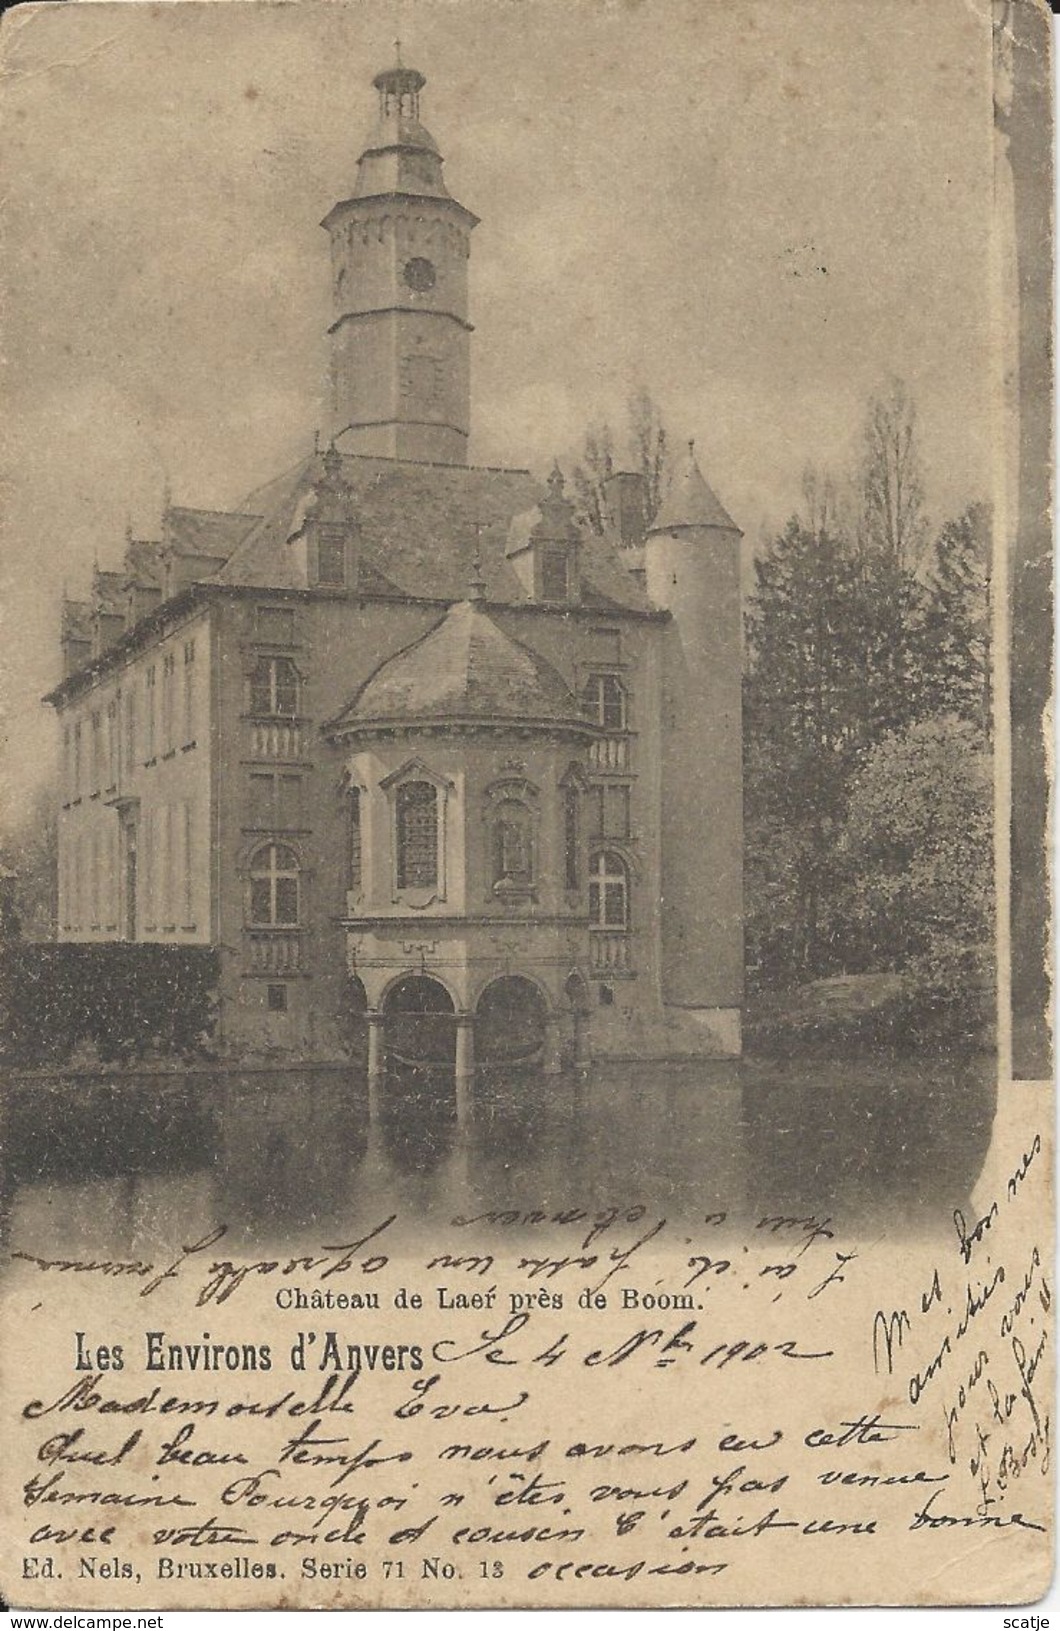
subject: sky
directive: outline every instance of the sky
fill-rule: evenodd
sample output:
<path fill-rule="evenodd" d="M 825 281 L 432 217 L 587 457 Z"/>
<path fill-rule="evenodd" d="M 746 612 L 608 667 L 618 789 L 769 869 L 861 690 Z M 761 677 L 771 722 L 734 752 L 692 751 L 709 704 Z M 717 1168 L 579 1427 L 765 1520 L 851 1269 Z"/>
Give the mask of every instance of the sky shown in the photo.
<path fill-rule="evenodd" d="M 472 238 L 472 462 L 547 468 L 575 453 L 589 423 L 621 419 L 626 398 L 641 383 L 659 401 L 674 439 L 694 436 L 705 473 L 750 540 L 762 539 L 798 505 L 804 465 L 850 468 L 868 396 L 899 375 L 917 403 L 931 514 L 939 522 L 990 491 L 991 58 L 987 0 L 494 0 L 398 0 L 265 5 L 253 0 L 173 3 L 80 3 L 17 8 L 4 16 L 0 137 L 6 239 L 0 281 L 3 377 L 0 689 L 5 746 L 5 816 L 19 815 L 54 763 L 55 719 L 39 698 L 59 678 L 59 599 L 86 594 L 93 564 L 119 566 L 126 526 L 155 537 L 163 502 L 224 509 L 307 454 L 323 421 L 330 289 L 325 213 L 354 187 L 356 160 L 376 110 L 371 75 L 393 60 L 393 40 L 427 77 L 421 116 L 442 147 L 449 190 L 482 219 Z"/>

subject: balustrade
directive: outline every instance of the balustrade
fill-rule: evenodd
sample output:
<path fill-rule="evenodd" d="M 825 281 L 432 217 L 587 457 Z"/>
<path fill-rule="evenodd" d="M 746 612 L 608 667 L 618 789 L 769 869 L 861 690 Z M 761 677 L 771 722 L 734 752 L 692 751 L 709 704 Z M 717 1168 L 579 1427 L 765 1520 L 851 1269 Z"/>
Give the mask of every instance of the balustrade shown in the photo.
<path fill-rule="evenodd" d="M 300 971 L 302 963 L 302 944 L 300 931 L 296 929 L 258 929 L 245 931 L 249 954 L 249 968 L 253 973 L 286 974 Z"/>
<path fill-rule="evenodd" d="M 589 749 L 589 765 L 592 772 L 609 772 L 627 771 L 629 767 L 629 740 L 625 737 L 605 737 L 591 742 Z"/>
<path fill-rule="evenodd" d="M 280 718 L 252 720 L 250 726 L 250 753 L 252 758 L 279 760 L 294 760 L 301 756 L 303 749 L 303 730 L 300 721 Z"/>
<path fill-rule="evenodd" d="M 590 952 L 592 969 L 597 973 L 625 973 L 630 971 L 632 961 L 631 956 L 630 935 L 624 931 L 593 931 L 590 936 Z"/>

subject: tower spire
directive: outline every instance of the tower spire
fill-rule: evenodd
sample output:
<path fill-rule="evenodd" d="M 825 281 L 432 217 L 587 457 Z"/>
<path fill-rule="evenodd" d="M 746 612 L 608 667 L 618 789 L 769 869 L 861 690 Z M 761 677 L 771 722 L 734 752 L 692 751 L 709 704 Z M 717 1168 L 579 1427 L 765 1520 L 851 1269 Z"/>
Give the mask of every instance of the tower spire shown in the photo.
<path fill-rule="evenodd" d="M 471 565 L 471 572 L 468 584 L 468 600 L 474 603 L 481 603 L 486 597 L 486 585 L 482 570 L 480 542 L 477 538 Z"/>
<path fill-rule="evenodd" d="M 401 61 L 401 40 L 394 40 L 396 62 L 373 77 L 379 100 L 378 119 L 358 162 L 358 177 L 352 196 L 335 205 L 322 224 L 333 238 L 334 318 L 329 328 L 332 350 L 332 421 L 327 434 L 340 439 L 342 452 L 451 464 L 466 464 L 470 416 L 470 323 L 468 319 L 468 263 L 470 234 L 478 219 L 453 199 L 443 179 L 440 149 L 420 120 L 420 94 L 426 82 L 424 75 Z"/>

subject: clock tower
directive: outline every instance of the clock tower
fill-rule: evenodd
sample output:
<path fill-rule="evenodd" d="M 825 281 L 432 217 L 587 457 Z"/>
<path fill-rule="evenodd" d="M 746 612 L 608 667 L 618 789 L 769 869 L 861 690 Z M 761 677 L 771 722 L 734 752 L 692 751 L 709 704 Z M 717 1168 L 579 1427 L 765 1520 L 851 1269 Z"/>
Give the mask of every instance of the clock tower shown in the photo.
<path fill-rule="evenodd" d="M 400 64 L 375 76 L 379 99 L 379 119 L 358 162 L 358 177 L 352 197 L 336 204 L 322 223 L 331 238 L 334 319 L 331 324 L 331 435 L 340 451 L 428 462 L 466 464 L 470 423 L 470 324 L 468 320 L 468 262 L 471 232 L 478 219 L 450 196 L 443 177 L 441 152 L 419 118 L 424 75 Z"/>

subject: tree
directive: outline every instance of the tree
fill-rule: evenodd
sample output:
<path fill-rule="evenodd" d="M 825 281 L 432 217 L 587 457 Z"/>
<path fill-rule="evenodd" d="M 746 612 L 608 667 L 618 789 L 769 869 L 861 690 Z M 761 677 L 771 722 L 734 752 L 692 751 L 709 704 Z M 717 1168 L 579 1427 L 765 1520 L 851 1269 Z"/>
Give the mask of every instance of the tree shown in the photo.
<path fill-rule="evenodd" d="M 858 498 L 858 542 L 864 570 L 889 576 L 916 573 L 927 537 L 922 468 L 917 438 L 915 407 L 902 381 L 893 378 L 885 392 L 870 399 L 863 430 L 862 456 L 855 480 Z"/>
<path fill-rule="evenodd" d="M 613 448 L 613 434 L 607 423 L 592 427 L 587 431 L 583 448 L 581 462 L 575 466 L 572 474 L 578 520 L 599 536 L 605 530 L 607 515 L 605 492 L 607 479 L 611 476 L 614 467 Z"/>
<path fill-rule="evenodd" d="M 953 1002 L 969 996 L 989 971 L 993 954 L 993 788 L 991 759 L 986 738 L 976 726 L 952 713 L 925 719 L 877 744 L 852 779 L 841 850 L 852 944 L 868 966 L 912 973 L 925 1000 Z"/>
<path fill-rule="evenodd" d="M 5 885 L 10 924 L 17 922 L 19 936 L 28 940 L 47 940 L 56 938 L 57 920 L 57 834 L 56 796 L 50 785 L 39 789 L 26 816 L 0 841 L 0 868 L 11 874 Z"/>
<path fill-rule="evenodd" d="M 667 454 L 667 434 L 660 410 L 644 386 L 639 386 L 631 397 L 627 406 L 629 433 L 634 469 L 644 476 L 647 489 L 647 514 L 653 519 L 660 508 L 668 475 Z"/>
<path fill-rule="evenodd" d="M 607 524 L 606 482 L 616 469 L 616 446 L 621 446 L 626 464 L 617 467 L 631 469 L 643 476 L 646 487 L 648 516 L 653 517 L 658 511 L 668 476 L 667 451 L 667 433 L 660 408 L 644 386 L 639 386 L 627 401 L 625 434 L 619 438 L 607 422 L 590 428 L 586 435 L 580 461 L 573 469 L 572 478 L 579 519 L 597 534 L 603 534 Z"/>
<path fill-rule="evenodd" d="M 751 977 L 771 984 L 810 979 L 854 966 L 873 968 L 875 951 L 852 904 L 842 856 L 855 779 L 884 742 L 902 739 L 915 725 L 948 714 L 987 734 L 989 711 L 989 530 L 986 510 L 974 505 L 929 544 L 912 402 L 899 382 L 869 404 L 854 504 L 845 505 L 828 475 L 808 467 L 803 480 L 804 509 L 760 555 L 747 617 L 744 730 L 747 924 Z"/>
<path fill-rule="evenodd" d="M 991 516 L 988 506 L 974 503 L 957 519 L 946 524 L 937 536 L 920 589 L 917 621 L 914 636 L 916 651 L 915 674 L 917 713 L 924 718 L 933 713 L 951 713 L 977 727 L 988 737 L 991 732 L 992 693 L 990 671 L 991 636 L 990 619 Z"/>
<path fill-rule="evenodd" d="M 775 976 L 808 978 L 827 969 L 833 932 L 829 919 L 835 840 L 845 812 L 845 781 L 860 749 L 859 710 L 861 672 L 856 648 L 858 577 L 844 540 L 794 518 L 756 564 L 756 584 L 747 619 L 748 670 L 745 687 L 746 801 L 748 821 L 749 939 L 761 965 Z"/>

